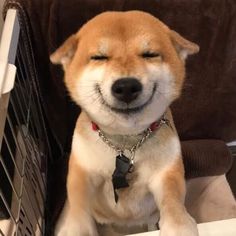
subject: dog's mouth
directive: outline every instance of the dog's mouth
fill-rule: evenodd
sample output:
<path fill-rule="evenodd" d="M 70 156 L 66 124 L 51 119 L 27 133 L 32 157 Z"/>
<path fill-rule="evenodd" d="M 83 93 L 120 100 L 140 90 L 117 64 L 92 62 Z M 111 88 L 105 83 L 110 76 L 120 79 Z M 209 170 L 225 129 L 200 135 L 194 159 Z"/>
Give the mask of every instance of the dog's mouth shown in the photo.
<path fill-rule="evenodd" d="M 157 84 L 155 83 L 153 86 L 151 95 L 149 97 L 144 103 L 138 106 L 133 107 L 129 107 L 129 104 L 126 104 L 124 103 L 126 107 L 124 108 L 123 108 L 112 106 L 106 102 L 106 100 L 104 98 L 100 87 L 99 84 L 96 84 L 96 91 L 99 93 L 102 103 L 103 104 L 114 112 L 124 114 L 132 114 L 137 113 L 141 111 L 147 106 L 151 103 L 157 88 Z"/>

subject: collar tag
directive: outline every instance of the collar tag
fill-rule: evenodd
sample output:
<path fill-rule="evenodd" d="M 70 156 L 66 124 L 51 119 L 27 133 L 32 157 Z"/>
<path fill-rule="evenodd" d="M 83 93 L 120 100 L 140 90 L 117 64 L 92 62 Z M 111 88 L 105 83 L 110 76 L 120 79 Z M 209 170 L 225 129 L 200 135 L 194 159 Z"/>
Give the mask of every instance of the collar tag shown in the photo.
<path fill-rule="evenodd" d="M 116 167 L 114 171 L 112 176 L 112 180 L 115 197 L 115 200 L 117 203 L 118 199 L 118 195 L 116 191 L 116 189 L 125 188 L 125 187 L 129 187 L 128 180 L 127 182 L 126 176 L 129 172 L 133 165 L 131 163 L 130 159 L 125 156 L 124 154 L 121 154 L 116 157 Z"/>

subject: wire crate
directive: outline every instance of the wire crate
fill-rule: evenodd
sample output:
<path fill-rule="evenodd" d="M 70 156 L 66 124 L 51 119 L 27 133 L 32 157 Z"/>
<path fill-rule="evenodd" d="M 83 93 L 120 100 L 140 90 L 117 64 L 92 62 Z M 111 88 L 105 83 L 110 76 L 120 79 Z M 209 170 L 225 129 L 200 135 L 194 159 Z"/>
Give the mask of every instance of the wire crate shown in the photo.
<path fill-rule="evenodd" d="M 17 10 L 11 9 L 7 11 L 0 47 L 0 235 L 9 236 L 13 235 L 18 236 L 43 235 L 45 227 L 45 214 L 47 167 L 48 160 L 51 156 L 51 150 L 44 118 L 37 84 L 35 68 L 30 54 L 25 52 L 29 51 L 31 45 L 27 39 L 27 33 L 20 30 L 20 20 L 17 14 Z"/>

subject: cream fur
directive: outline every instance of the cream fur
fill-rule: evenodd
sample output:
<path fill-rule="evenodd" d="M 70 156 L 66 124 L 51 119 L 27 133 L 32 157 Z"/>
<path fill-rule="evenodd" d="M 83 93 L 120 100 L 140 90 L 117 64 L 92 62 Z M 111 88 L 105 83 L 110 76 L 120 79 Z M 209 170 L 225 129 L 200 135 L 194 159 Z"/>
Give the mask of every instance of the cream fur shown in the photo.
<path fill-rule="evenodd" d="M 78 33 L 72 36 L 50 57 L 54 63 L 62 63 L 65 71 L 65 82 L 70 93 L 75 102 L 81 106 L 82 112 L 78 120 L 74 133 L 68 174 L 67 187 L 68 198 L 64 209 L 57 224 L 55 235 L 62 236 L 95 236 L 99 233 L 113 236 L 110 230 L 95 226 L 95 222 L 99 224 L 104 224 L 111 228 L 123 231 L 124 227 L 129 229 L 135 226 L 149 225 L 153 229 L 160 216 L 161 236 L 198 236 L 196 224 L 186 211 L 184 205 L 185 190 L 184 173 L 179 140 L 174 125 L 169 107 L 172 101 L 180 95 L 185 73 L 184 60 L 188 54 L 192 54 L 198 51 L 198 46 L 185 39 L 170 29 L 157 19 L 146 13 L 135 11 L 123 13 L 119 12 L 105 13 L 96 17 L 83 26 Z M 135 171 L 128 176 L 130 187 L 118 190 L 119 201 L 115 204 L 112 182 L 112 174 L 115 168 L 115 158 L 117 153 L 108 146 L 98 137 L 98 133 L 91 128 L 91 121 L 96 122 L 112 141 L 118 145 L 129 147 L 137 143 L 140 138 L 139 134 L 149 127 L 151 123 L 159 119 L 166 110 L 166 117 L 171 121 L 171 127 L 163 124 L 160 129 L 154 132 L 151 136 L 135 153 Z M 142 94 L 128 105 L 119 101 L 111 93 L 112 84 L 117 80 L 125 77 L 135 77 L 143 86 Z M 126 114 L 115 111 L 111 108 L 122 109 L 140 107 L 146 103 L 147 105 L 135 113 Z M 141 55 L 148 51 L 154 51 L 158 56 L 146 58 Z M 102 55 L 108 57 L 103 60 L 96 60 L 90 59 L 93 55 Z"/>

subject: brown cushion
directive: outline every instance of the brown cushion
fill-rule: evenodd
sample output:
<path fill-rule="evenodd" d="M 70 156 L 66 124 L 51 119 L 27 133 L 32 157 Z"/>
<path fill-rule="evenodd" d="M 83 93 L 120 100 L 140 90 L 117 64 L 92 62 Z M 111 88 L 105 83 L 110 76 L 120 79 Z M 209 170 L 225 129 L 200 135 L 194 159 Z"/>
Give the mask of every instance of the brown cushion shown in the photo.
<path fill-rule="evenodd" d="M 200 140 L 195 140 L 183 141 L 181 142 L 183 159 L 185 168 L 185 175 L 187 179 L 191 178 L 217 175 L 221 175 L 227 172 L 231 168 L 232 164 L 232 159 L 231 154 L 227 146 L 224 141 L 219 140 L 215 140 L 204 139 Z"/>

